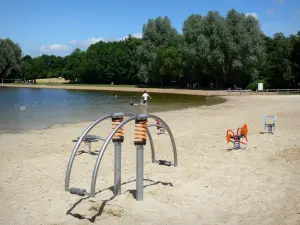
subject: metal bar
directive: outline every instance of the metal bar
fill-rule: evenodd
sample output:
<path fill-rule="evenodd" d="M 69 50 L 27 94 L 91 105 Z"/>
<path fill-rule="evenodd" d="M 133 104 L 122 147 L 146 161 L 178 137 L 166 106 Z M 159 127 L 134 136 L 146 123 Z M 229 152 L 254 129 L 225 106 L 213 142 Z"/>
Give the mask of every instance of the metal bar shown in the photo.
<path fill-rule="evenodd" d="M 152 136 L 148 128 L 147 129 L 147 135 L 149 139 L 150 144 L 151 152 L 152 163 L 155 163 L 156 162 L 155 157 L 155 151 L 153 141 Z"/>
<path fill-rule="evenodd" d="M 151 124 L 147 126 L 149 127 L 156 126 L 157 127 L 164 128 L 164 126 L 160 124 Z"/>
<path fill-rule="evenodd" d="M 95 121 L 91 124 L 89 126 L 83 133 L 79 139 L 78 140 L 75 146 L 69 159 L 69 160 L 66 172 L 65 183 L 65 191 L 68 191 L 69 188 L 70 176 L 73 163 L 75 157 L 79 147 L 85 135 L 87 135 L 91 130 L 93 128 L 98 124 L 104 120 L 112 117 L 110 116 L 112 115 L 108 115 L 103 117 L 102 117 Z"/>
<path fill-rule="evenodd" d="M 121 193 L 121 144 L 123 143 L 119 142 L 115 142 L 114 145 L 114 154 L 115 152 L 114 159 L 114 195 L 120 195 Z"/>
<path fill-rule="evenodd" d="M 165 121 L 164 121 L 160 118 L 154 115 L 149 115 L 148 118 L 154 118 L 155 120 L 159 120 L 164 127 L 167 131 L 169 133 L 169 137 L 170 137 L 173 149 L 174 161 L 174 165 L 176 168 L 178 164 L 177 157 L 177 153 L 175 141 L 172 133 L 169 127 L 166 123 Z"/>
<path fill-rule="evenodd" d="M 97 138 L 103 141 L 106 141 L 106 138 L 100 136 L 96 136 Z"/>
<path fill-rule="evenodd" d="M 138 201 L 142 201 L 143 199 L 143 187 L 144 169 L 144 146 L 142 145 L 137 145 L 136 148 L 136 200 Z"/>
<path fill-rule="evenodd" d="M 91 146 L 91 141 L 88 145 L 89 149 L 89 153 L 93 152 L 92 151 Z"/>
<path fill-rule="evenodd" d="M 100 164 L 107 147 L 114 134 L 123 126 L 129 122 L 135 119 L 136 115 L 134 115 L 124 120 L 119 124 L 115 127 L 115 129 L 111 131 L 111 132 L 104 143 L 99 152 L 99 154 L 96 161 L 93 172 L 91 186 L 91 190 L 90 195 L 91 197 L 95 197 L 95 193 L 96 181 Z"/>

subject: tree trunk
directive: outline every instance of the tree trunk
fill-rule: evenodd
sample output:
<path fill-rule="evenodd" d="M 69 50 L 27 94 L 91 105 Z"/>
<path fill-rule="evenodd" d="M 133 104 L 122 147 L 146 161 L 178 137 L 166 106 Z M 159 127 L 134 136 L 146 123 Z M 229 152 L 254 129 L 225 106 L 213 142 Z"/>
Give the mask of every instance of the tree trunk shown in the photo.
<path fill-rule="evenodd" d="M 219 80 L 217 75 L 216 77 L 215 75 L 215 87 L 218 91 L 219 83 L 219 81 L 217 80 Z"/>

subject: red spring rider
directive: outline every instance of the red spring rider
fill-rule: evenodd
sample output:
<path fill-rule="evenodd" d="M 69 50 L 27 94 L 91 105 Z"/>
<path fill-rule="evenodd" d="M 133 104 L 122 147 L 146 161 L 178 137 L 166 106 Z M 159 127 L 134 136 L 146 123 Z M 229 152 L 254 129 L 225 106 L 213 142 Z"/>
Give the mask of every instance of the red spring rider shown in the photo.
<path fill-rule="evenodd" d="M 247 125 L 245 123 L 242 128 L 238 128 L 236 134 L 231 130 L 227 130 L 226 137 L 227 143 L 231 142 L 232 143 L 234 144 L 234 149 L 240 149 L 240 144 L 247 145 L 248 141 L 247 137 L 248 131 Z M 241 139 L 243 139 L 246 141 L 241 141 Z"/>

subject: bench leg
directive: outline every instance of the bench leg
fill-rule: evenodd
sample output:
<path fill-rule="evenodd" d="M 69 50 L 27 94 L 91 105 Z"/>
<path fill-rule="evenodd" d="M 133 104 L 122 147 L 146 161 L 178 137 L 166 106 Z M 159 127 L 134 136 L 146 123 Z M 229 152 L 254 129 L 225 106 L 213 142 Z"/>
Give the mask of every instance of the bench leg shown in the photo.
<path fill-rule="evenodd" d="M 91 142 L 87 145 L 89 145 L 89 153 L 93 152 L 92 151 L 91 146 Z"/>

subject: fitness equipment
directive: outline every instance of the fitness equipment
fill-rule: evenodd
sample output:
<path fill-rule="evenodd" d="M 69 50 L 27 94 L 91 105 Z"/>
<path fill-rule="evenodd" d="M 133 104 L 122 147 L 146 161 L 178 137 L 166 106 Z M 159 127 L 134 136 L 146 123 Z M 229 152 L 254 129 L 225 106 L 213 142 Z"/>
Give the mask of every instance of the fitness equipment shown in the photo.
<path fill-rule="evenodd" d="M 100 140 L 105 140 L 104 138 L 99 136 L 93 135 L 87 135 L 83 138 L 83 142 L 88 145 L 88 153 L 91 154 L 92 154 L 91 143 L 94 142 L 98 142 Z M 78 141 L 80 137 L 77 137 L 77 139 L 71 141 L 74 142 L 78 142 Z"/>
<path fill-rule="evenodd" d="M 273 134 L 275 132 L 276 126 L 276 116 L 265 116 L 264 119 L 264 127 L 265 133 L 269 133 Z M 273 122 L 269 122 L 268 119 L 271 119 L 269 118 L 273 119 Z"/>
<path fill-rule="evenodd" d="M 68 191 L 72 194 L 76 194 L 82 196 L 86 196 L 95 197 L 96 180 L 100 164 L 107 147 L 111 139 L 114 144 L 115 153 L 114 157 L 114 190 L 113 188 L 114 195 L 120 195 L 121 191 L 121 145 L 124 140 L 124 133 L 123 126 L 129 122 L 135 119 L 135 135 L 134 144 L 136 147 L 136 189 L 136 201 L 143 201 L 143 183 L 144 161 L 144 147 L 146 143 L 147 136 L 150 143 L 152 163 L 157 163 L 158 165 L 171 166 L 177 167 L 177 153 L 175 141 L 172 132 L 166 123 L 160 118 L 154 115 L 148 114 L 118 113 L 114 113 L 100 118 L 91 124 L 83 133 L 78 140 L 70 156 L 66 172 L 65 183 L 65 191 Z M 81 143 L 88 134 L 96 125 L 109 118 L 112 118 L 112 130 L 108 137 L 104 139 L 104 143 L 101 148 L 97 157 L 92 176 L 90 192 L 80 188 L 70 187 L 70 178 L 72 167 L 76 154 Z M 173 154 L 174 158 L 173 162 L 165 160 L 156 160 L 153 142 L 151 134 L 148 128 L 151 126 L 160 126 L 166 129 L 170 137 L 173 149 Z M 147 124 L 150 118 L 160 121 L 160 125 L 154 124 Z M 124 117 L 130 117 L 128 118 L 124 119 Z"/>
<path fill-rule="evenodd" d="M 246 124 L 244 124 L 242 128 L 238 128 L 236 133 L 235 134 L 233 130 L 227 130 L 226 135 L 226 140 L 228 144 L 230 142 L 234 144 L 234 147 L 233 147 L 235 150 L 240 149 L 240 144 L 242 144 L 246 146 L 248 142 L 247 136 L 248 132 L 248 129 Z M 241 141 L 241 139 L 245 139 L 245 141 Z"/>

